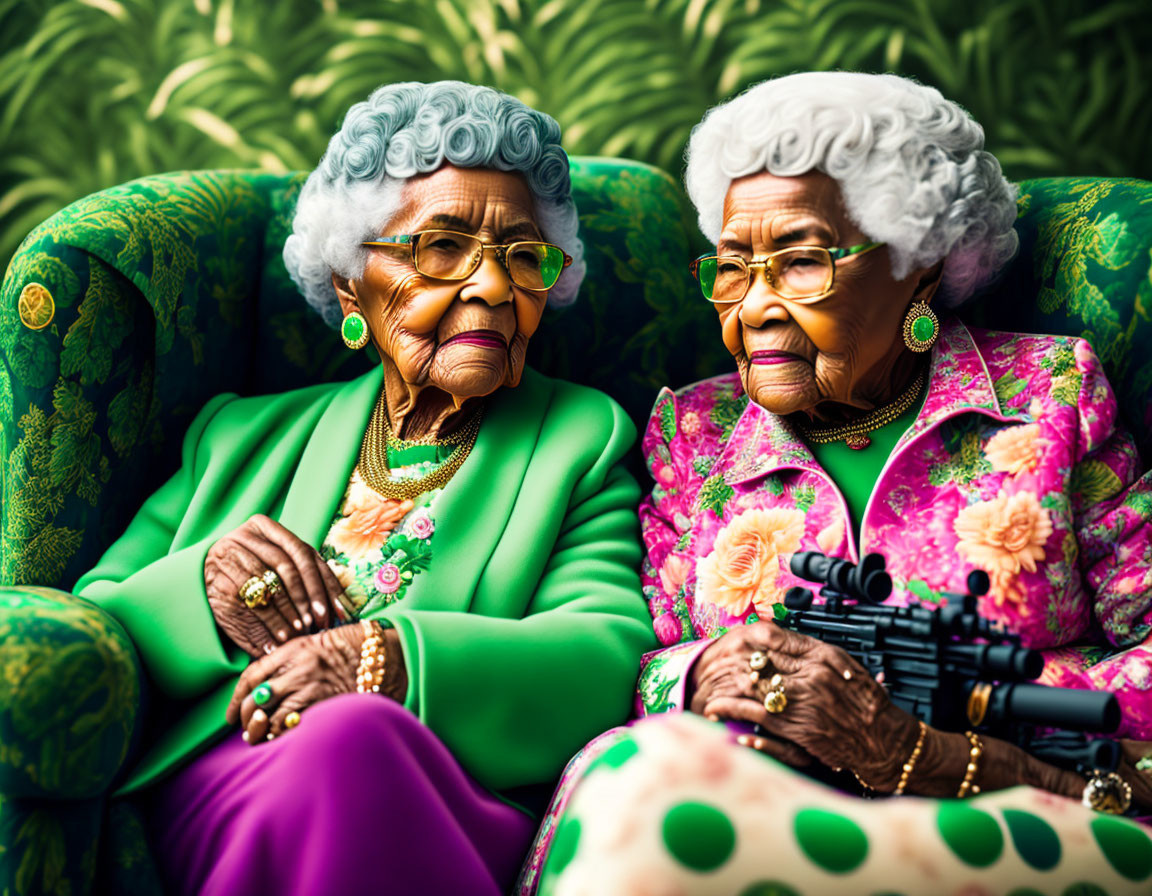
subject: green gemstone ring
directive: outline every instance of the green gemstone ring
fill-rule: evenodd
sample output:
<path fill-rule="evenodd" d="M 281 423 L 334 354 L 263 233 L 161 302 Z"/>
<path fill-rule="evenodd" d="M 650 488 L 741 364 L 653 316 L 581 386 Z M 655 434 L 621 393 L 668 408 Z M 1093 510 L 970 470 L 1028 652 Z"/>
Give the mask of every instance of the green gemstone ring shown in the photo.
<path fill-rule="evenodd" d="M 266 681 L 256 687 L 252 692 L 252 697 L 255 703 L 259 706 L 264 706 L 272 699 L 273 693 L 271 686 Z"/>

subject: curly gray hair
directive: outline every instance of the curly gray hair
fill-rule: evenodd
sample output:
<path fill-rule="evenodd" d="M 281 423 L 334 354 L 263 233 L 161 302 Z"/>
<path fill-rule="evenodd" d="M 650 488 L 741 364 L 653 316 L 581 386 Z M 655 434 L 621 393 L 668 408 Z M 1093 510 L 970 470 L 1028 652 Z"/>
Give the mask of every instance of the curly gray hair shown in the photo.
<path fill-rule="evenodd" d="M 483 167 L 523 173 L 534 198 L 537 216 L 544 238 L 560 246 L 574 259 L 549 293 L 549 304 L 560 306 L 573 302 L 585 271 L 576 207 L 572 199 L 568 157 L 560 145 L 560 127 L 554 119 L 495 89 L 453 81 L 426 83 L 411 82 L 382 86 L 366 100 L 351 107 L 317 168 L 309 175 L 298 200 L 291 234 L 286 240 L 283 253 L 287 270 L 307 300 L 330 326 L 339 326 L 342 316 L 330 274 L 356 279 L 362 275 L 369 251 L 360 244 L 375 237 L 400 208 L 406 178 L 434 171 L 446 163 L 461 167 Z"/>
<path fill-rule="evenodd" d="M 943 98 L 937 90 L 896 75 L 808 71 L 758 83 L 733 100 L 711 109 L 692 133 L 687 153 L 686 187 L 698 213 L 701 230 L 715 244 L 721 231 L 723 202 L 732 179 L 766 170 L 777 176 L 795 176 L 817 169 L 837 180 L 849 215 L 871 240 L 889 243 L 893 275 L 900 279 L 914 269 L 944 261 L 940 291 L 946 307 L 955 307 L 995 276 L 1017 250 L 1015 187 L 1003 178 L 997 158 L 983 150 L 984 131 L 960 106 Z"/>

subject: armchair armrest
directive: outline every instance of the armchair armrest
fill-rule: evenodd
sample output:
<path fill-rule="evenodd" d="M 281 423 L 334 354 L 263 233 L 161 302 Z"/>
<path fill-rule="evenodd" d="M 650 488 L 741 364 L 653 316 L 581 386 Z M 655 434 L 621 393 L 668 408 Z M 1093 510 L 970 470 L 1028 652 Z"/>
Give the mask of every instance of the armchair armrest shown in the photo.
<path fill-rule="evenodd" d="M 0 798 L 90 799 L 106 793 L 124 762 L 135 737 L 141 701 L 142 672 L 136 652 L 124 630 L 108 614 L 87 600 L 47 587 L 0 587 Z"/>

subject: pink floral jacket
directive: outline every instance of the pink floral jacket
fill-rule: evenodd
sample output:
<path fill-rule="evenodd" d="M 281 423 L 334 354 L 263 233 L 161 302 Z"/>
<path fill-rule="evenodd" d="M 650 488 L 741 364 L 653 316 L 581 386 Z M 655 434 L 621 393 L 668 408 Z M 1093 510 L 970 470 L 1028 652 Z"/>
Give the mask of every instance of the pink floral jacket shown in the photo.
<path fill-rule="evenodd" d="M 691 662 L 710 640 L 735 625 L 772 615 L 772 608 L 795 583 L 786 562 L 796 550 L 813 550 L 857 561 L 860 551 L 884 554 L 895 588 L 889 603 L 939 602 L 943 591 L 962 592 L 971 569 L 988 571 L 993 588 L 981 601 L 981 612 L 1020 634 L 1025 645 L 1044 651 L 1046 683 L 1114 691 L 1124 711 L 1123 735 L 1152 739 L 1152 472 L 1142 476 L 1133 439 L 1118 426 L 1116 401 L 1092 348 L 1082 339 L 982 331 L 948 320 L 932 353 L 928 395 L 915 422 L 898 442 L 865 509 L 858 543 L 841 493 L 786 421 L 750 403 L 734 373 L 659 395 L 642 444 L 656 487 L 640 508 L 647 555 L 642 576 L 658 639 L 668 647 L 647 656 L 636 695 L 639 715 L 683 708 L 685 676 Z"/>

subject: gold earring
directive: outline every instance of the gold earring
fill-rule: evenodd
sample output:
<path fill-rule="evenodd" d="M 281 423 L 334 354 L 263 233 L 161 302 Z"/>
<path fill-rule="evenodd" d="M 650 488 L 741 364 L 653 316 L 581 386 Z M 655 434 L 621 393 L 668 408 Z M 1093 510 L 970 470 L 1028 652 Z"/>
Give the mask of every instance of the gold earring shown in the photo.
<path fill-rule="evenodd" d="M 903 336 L 905 344 L 911 352 L 922 353 L 928 351 L 938 338 L 940 330 L 938 317 L 924 301 L 915 301 L 908 310 L 903 323 Z"/>
<path fill-rule="evenodd" d="M 364 347 L 369 342 L 369 330 L 365 318 L 356 310 L 344 317 L 341 327 L 341 335 L 345 344 L 349 349 L 358 350 Z"/>

